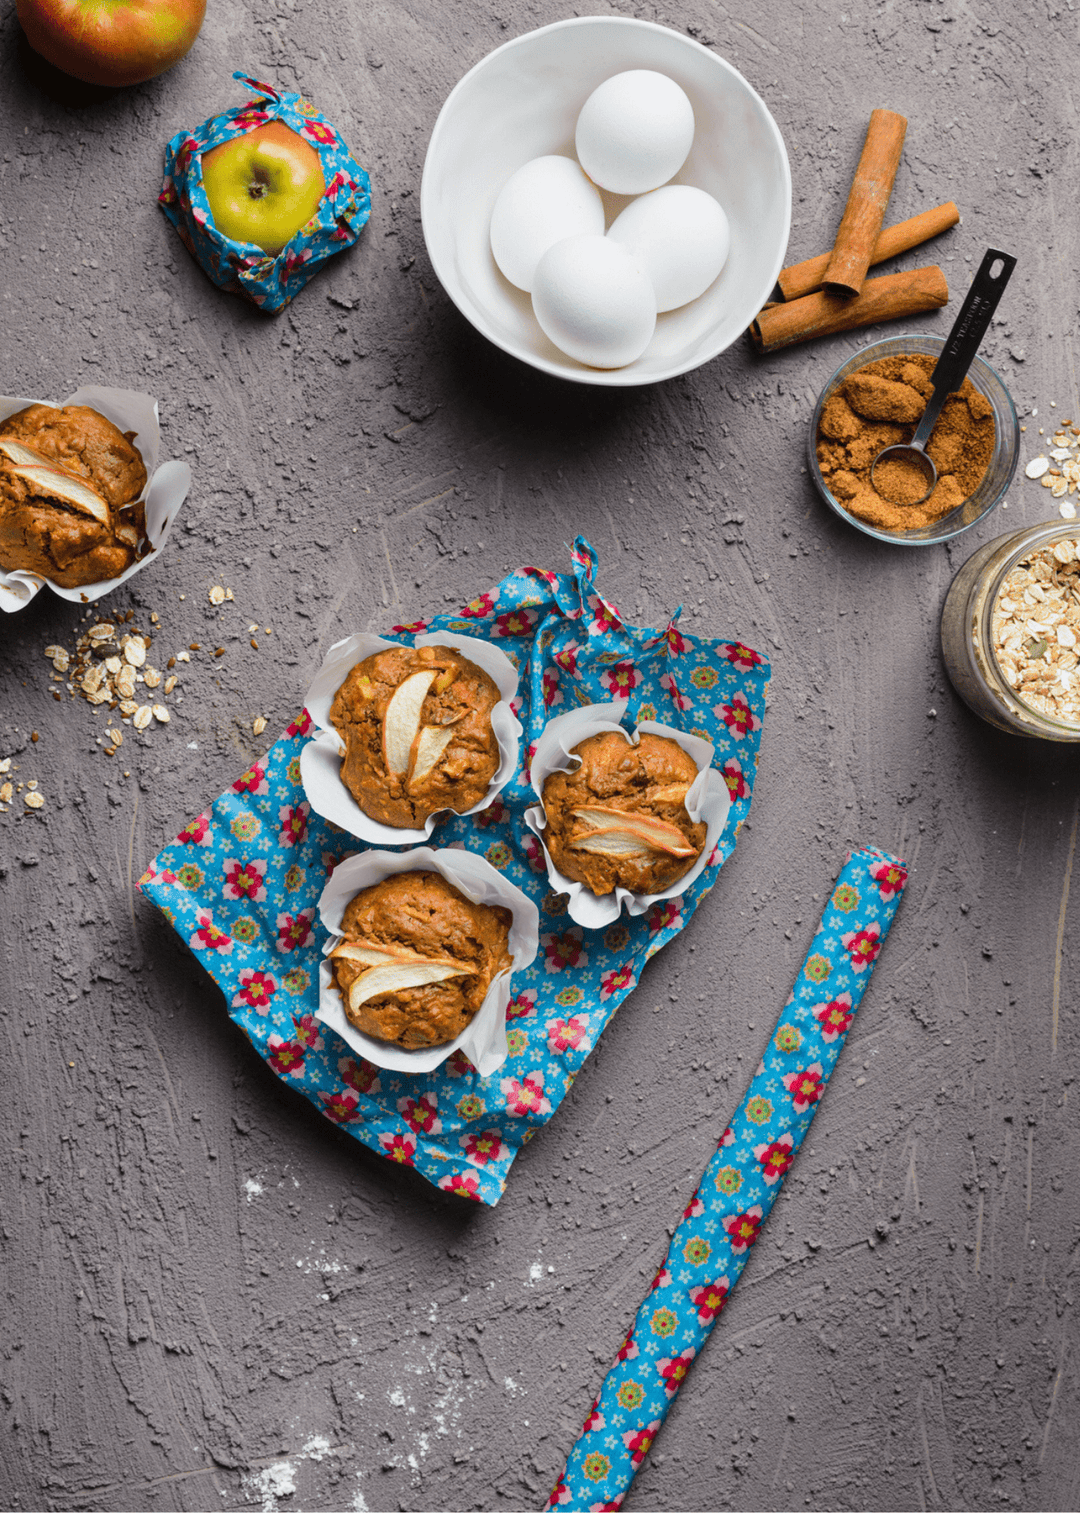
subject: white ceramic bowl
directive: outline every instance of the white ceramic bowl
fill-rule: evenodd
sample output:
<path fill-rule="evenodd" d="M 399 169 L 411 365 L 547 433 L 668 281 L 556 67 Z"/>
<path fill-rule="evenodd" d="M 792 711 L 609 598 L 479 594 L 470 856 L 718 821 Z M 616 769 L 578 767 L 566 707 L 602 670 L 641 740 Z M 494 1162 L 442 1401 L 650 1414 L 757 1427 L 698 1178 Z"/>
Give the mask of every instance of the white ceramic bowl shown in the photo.
<path fill-rule="evenodd" d="M 494 344 L 544 372 L 579 382 L 610 386 L 634 386 L 670 378 L 698 367 L 729 347 L 746 329 L 771 294 L 786 251 L 791 215 L 791 172 L 780 131 L 760 97 L 730 64 L 687 36 L 653 23 L 620 17 L 584 17 L 558 22 L 505 43 L 470 70 L 451 92 L 436 121 L 425 160 L 420 210 L 428 253 L 443 287 L 465 317 Z M 691 305 L 659 316 L 651 344 L 635 363 L 610 371 L 589 368 L 560 352 L 542 332 L 534 316 L 529 295 L 512 287 L 497 269 L 489 246 L 489 222 L 496 198 L 508 178 L 527 161 L 549 152 L 574 157 L 574 128 L 580 108 L 594 88 L 613 74 L 636 68 L 654 69 L 674 79 L 689 95 L 696 117 L 695 141 L 687 161 L 672 182 L 702 188 L 724 206 L 731 226 L 731 249 L 726 266 L 712 286 Z M 604 193 L 608 225 L 631 198 Z"/>

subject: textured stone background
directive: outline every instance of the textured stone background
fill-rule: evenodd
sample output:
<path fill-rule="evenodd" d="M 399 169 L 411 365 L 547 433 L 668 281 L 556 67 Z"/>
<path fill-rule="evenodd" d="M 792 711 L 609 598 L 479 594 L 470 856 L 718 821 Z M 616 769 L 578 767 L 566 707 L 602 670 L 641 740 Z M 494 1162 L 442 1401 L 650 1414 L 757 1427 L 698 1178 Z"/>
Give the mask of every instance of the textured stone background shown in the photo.
<path fill-rule="evenodd" d="M 13 1508 L 538 1508 L 801 963 L 824 894 L 850 840 L 877 840 L 915 864 L 910 891 L 822 1112 L 738 1291 L 629 1498 L 633 1508 L 1078 1507 L 1080 1362 L 1076 1326 L 1080 884 L 1070 893 L 1080 800 L 1076 755 L 998 736 L 959 705 L 942 673 L 935 623 L 950 576 L 980 541 L 1050 513 L 1048 495 L 1021 478 L 1002 513 L 952 547 L 907 552 L 875 545 L 828 516 L 801 474 L 808 408 L 850 337 L 758 361 L 743 345 L 665 387 L 606 393 L 546 381 L 483 344 L 446 301 L 425 258 L 417 207 L 422 155 L 441 100 L 464 70 L 505 38 L 574 12 L 562 2 L 215 0 L 190 58 L 149 86 L 77 100 L 24 49 L 10 0 L 0 19 L 0 388 L 59 399 L 85 380 L 146 388 L 160 395 L 168 449 L 192 460 L 196 487 L 166 557 L 117 601 L 162 618 L 159 645 L 224 644 L 222 659 L 193 658 L 172 726 L 126 740 L 120 765 L 94 743 L 103 723 L 85 703 L 50 700 L 45 644 L 70 641 L 77 610 L 47 594 L 1 626 L 0 750 L 47 795 L 43 811 L 0 814 L 0 921 L 4 942 L 0 1505 Z M 736 633 L 773 657 L 773 691 L 752 821 L 695 926 L 652 964 L 549 1127 L 520 1157 L 500 1207 L 477 1212 L 353 1145 L 274 1078 L 228 1021 L 219 992 L 131 885 L 147 859 L 258 753 L 251 718 L 286 724 L 330 636 L 458 604 L 524 561 L 559 568 L 578 529 L 602 552 L 604 589 L 633 617 L 655 624 L 682 600 L 690 630 Z M 955 288 L 951 309 L 919 323 L 942 333 L 986 244 L 1014 249 L 1021 262 L 988 348 L 1029 418 L 1025 458 L 1046 415 L 1077 416 L 1076 11 L 1070 0 L 850 0 L 844 12 L 799 0 L 610 6 L 691 32 L 741 68 L 777 115 L 793 160 L 796 257 L 822 250 L 835 227 L 870 109 L 886 104 L 911 118 L 894 216 L 955 196 L 965 221 L 934 249 Z M 376 208 L 362 240 L 273 320 L 210 287 L 154 205 L 165 139 L 240 98 L 234 66 L 309 92 L 373 173 Z M 216 580 L 236 591 L 220 612 L 206 598 Z M 245 627 L 272 625 L 254 652 Z"/>

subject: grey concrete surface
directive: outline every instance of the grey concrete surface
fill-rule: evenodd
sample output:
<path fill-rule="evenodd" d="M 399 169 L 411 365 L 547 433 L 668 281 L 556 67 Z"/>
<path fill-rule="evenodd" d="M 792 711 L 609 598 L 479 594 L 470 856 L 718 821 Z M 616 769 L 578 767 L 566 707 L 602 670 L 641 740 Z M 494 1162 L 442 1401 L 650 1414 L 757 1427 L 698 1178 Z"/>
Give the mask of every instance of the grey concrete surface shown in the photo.
<path fill-rule="evenodd" d="M 760 361 L 742 343 L 688 378 L 635 392 L 597 393 L 544 380 L 484 344 L 449 305 L 426 260 L 417 212 L 422 155 L 441 100 L 464 70 L 505 38 L 575 11 L 560 0 L 351 4 L 341 0 L 215 0 L 190 58 L 154 83 L 119 93 L 71 93 L 24 49 L 10 0 L 0 19 L 0 388 L 59 398 L 85 380 L 146 388 L 160 395 L 168 449 L 194 464 L 195 490 L 167 555 L 117 598 L 177 645 L 214 640 L 227 655 L 193 660 L 175 720 L 108 759 L 95 741 L 103 723 L 85 703 L 51 700 L 44 646 L 70 640 L 78 611 L 48 594 L 1 625 L 0 751 L 47 796 L 44 809 L 0 814 L 0 926 L 4 941 L 0 1506 L 24 1509 L 538 1509 L 804 957 L 821 898 L 852 840 L 873 840 L 909 856 L 914 880 L 827 1099 L 748 1270 L 626 1503 L 640 1508 L 1076 1508 L 1080 1503 L 1080 1352 L 1076 1329 L 1080 882 L 1073 878 L 1080 793 L 1076 754 L 1000 737 L 967 713 L 943 677 L 935 624 L 950 576 L 980 541 L 1051 513 L 1045 491 L 1021 479 L 1002 513 L 952 547 L 910 552 L 873 545 L 826 514 L 800 471 L 811 399 L 853 342 L 843 337 Z M 219 992 L 132 885 L 145 861 L 257 754 L 251 718 L 287 723 L 332 630 L 383 625 L 463 601 L 525 561 L 563 569 L 565 543 L 580 529 L 602 553 L 604 588 L 631 617 L 655 624 L 682 600 L 691 630 L 734 633 L 772 655 L 774 678 L 752 822 L 693 927 L 651 965 L 545 1132 L 521 1155 L 498 1208 L 477 1212 L 354 1146 L 276 1080 L 228 1021 Z M 934 249 L 954 288 L 952 306 L 918 325 L 945 332 L 971 269 L 991 240 L 1018 253 L 1019 268 L 987 347 L 1026 415 L 1025 457 L 1045 416 L 1077 416 L 1076 9 L 1070 0 L 849 0 L 842 12 L 802 0 L 610 6 L 688 31 L 731 60 L 765 96 L 789 143 L 795 187 L 794 258 L 822 250 L 838 219 L 870 109 L 885 104 L 911 119 L 892 208 L 898 217 L 954 196 L 964 222 Z M 306 91 L 338 122 L 375 182 L 374 214 L 357 251 L 338 259 L 276 320 L 214 290 L 154 206 L 165 139 L 240 98 L 234 66 Z M 206 601 L 216 580 L 236 593 L 220 611 Z M 272 625 L 254 652 L 245 627 Z"/>

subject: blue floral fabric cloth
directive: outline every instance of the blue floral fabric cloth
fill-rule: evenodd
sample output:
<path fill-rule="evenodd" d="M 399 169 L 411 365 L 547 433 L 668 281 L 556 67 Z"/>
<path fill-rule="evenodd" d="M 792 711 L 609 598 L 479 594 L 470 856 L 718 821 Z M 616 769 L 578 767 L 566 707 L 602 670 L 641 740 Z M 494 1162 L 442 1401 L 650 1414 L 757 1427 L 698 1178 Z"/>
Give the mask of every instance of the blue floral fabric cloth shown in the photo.
<path fill-rule="evenodd" d="M 804 964 L 745 1097 L 720 1142 L 675 1231 L 664 1260 L 609 1371 L 546 1507 L 573 1510 L 619 1509 L 693 1361 L 710 1334 L 735 1285 L 815 1114 L 907 883 L 906 865 L 874 847 L 853 852 L 841 871 Z"/>
<path fill-rule="evenodd" d="M 597 559 L 589 543 L 577 538 L 568 575 L 523 567 L 456 614 L 396 627 L 391 634 L 405 644 L 426 631 L 455 632 L 497 642 L 522 672 L 514 709 L 525 730 L 516 776 L 487 810 L 471 816 L 449 816 L 437 827 L 430 844 L 475 849 L 534 899 L 540 910 L 540 951 L 532 966 L 514 977 L 508 1013 L 508 1060 L 485 1079 L 459 1051 L 429 1075 L 392 1074 L 356 1056 L 347 1044 L 315 1018 L 323 932 L 316 903 L 334 866 L 363 845 L 313 813 L 301 789 L 300 752 L 313 724 L 306 712 L 210 809 L 189 823 L 151 864 L 139 883 L 221 986 L 231 1015 L 275 1072 L 357 1140 L 393 1160 L 413 1166 L 440 1188 L 486 1204 L 497 1202 L 516 1153 L 551 1117 L 612 1014 L 635 985 L 646 961 L 683 928 L 715 880 L 750 806 L 769 670 L 761 656 L 738 641 L 697 639 L 679 631 L 676 615 L 663 631 L 630 627 L 595 587 Z M 566 918 L 566 896 L 550 893 L 540 842 L 524 824 L 523 813 L 534 800 L 527 765 L 550 712 L 614 698 L 628 700 L 627 727 L 640 718 L 662 721 L 710 740 L 733 801 L 728 821 L 703 873 L 685 893 L 599 931 L 585 931 Z"/>
<path fill-rule="evenodd" d="M 157 201 L 191 253 L 215 285 L 244 296 L 270 314 L 283 309 L 330 256 L 355 244 L 370 214 L 370 180 L 334 127 L 302 96 L 277 90 L 238 71 L 233 76 L 257 95 L 250 104 L 238 106 L 207 120 L 193 132 L 178 131 L 166 146 L 163 187 Z M 318 152 L 327 188 L 314 215 L 276 256 L 253 243 L 239 243 L 223 235 L 214 224 L 202 179 L 202 153 L 275 120 L 282 121 Z"/>

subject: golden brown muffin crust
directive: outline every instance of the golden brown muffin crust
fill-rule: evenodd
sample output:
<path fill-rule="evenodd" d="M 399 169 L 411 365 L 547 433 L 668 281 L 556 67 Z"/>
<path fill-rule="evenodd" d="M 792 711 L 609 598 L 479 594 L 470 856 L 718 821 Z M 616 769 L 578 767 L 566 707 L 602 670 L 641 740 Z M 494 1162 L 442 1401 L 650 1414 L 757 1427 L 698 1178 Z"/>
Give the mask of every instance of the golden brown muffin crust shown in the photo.
<path fill-rule="evenodd" d="M 428 959 L 449 958 L 465 967 L 469 973 L 440 982 L 368 998 L 354 1013 L 348 1002 L 348 988 L 366 968 L 338 958 L 332 961 L 333 981 L 342 995 L 346 1016 L 364 1033 L 411 1050 L 443 1045 L 458 1037 L 479 1010 L 495 975 L 512 967 L 508 938 L 513 916 L 506 908 L 472 903 L 439 873 L 418 870 L 396 874 L 358 893 L 347 905 L 340 930 L 348 941 L 399 946 Z"/>
<path fill-rule="evenodd" d="M 13 462 L 0 452 L 0 567 L 36 572 L 64 587 L 79 587 L 119 575 L 134 561 L 146 545 L 144 508 L 135 503 L 148 478 L 140 453 L 132 444 L 135 432 L 123 434 L 111 421 L 87 406 L 54 407 L 35 404 L 11 416 L 0 425 L 0 437 L 20 441 L 51 464 L 84 481 L 107 503 L 108 525 L 51 495 L 47 484 L 17 475 Z M 136 542 L 123 541 L 116 529 L 135 530 Z"/>
<path fill-rule="evenodd" d="M 464 813 L 483 798 L 499 765 L 500 755 L 490 716 L 501 695 L 489 675 L 452 647 L 401 647 L 376 652 L 353 668 L 338 691 L 330 711 L 330 721 L 346 745 L 340 777 L 365 813 L 382 823 L 398 828 L 422 827 L 430 814 L 446 809 Z M 383 742 L 386 711 L 396 690 L 410 675 L 431 670 L 436 675 L 420 709 L 420 726 L 452 730 L 449 743 L 428 775 L 418 782 L 388 769 Z"/>
<path fill-rule="evenodd" d="M 565 877 L 582 883 L 597 896 L 611 893 L 617 886 L 645 895 L 666 890 L 693 867 L 705 843 L 706 825 L 692 821 L 685 806 L 685 794 L 699 773 L 694 761 L 673 739 L 643 732 L 636 747 L 619 732 L 602 732 L 578 744 L 571 753 L 582 758 L 576 771 L 552 773 L 544 783 L 543 800 L 547 826 L 543 837 L 555 866 Z M 679 856 L 654 848 L 643 858 L 597 854 L 572 845 L 597 828 L 597 823 L 618 823 L 609 815 L 594 823 L 573 813 L 580 809 L 617 812 L 652 818 L 676 829 L 683 839 L 678 848 L 693 853 Z"/>

